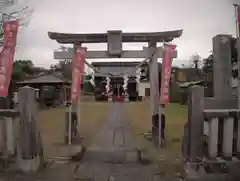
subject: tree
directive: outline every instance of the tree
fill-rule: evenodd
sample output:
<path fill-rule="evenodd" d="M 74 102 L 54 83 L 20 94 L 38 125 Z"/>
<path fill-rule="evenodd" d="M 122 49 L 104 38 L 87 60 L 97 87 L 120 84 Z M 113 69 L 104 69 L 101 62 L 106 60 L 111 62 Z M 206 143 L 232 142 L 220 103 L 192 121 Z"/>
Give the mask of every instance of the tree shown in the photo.
<path fill-rule="evenodd" d="M 31 9 L 27 6 L 26 5 L 26 1 L 24 0 L 0 0 L 0 39 L 0 48 L 3 44 L 4 33 L 3 30 L 3 23 L 10 20 L 17 19 L 21 20 L 20 23 L 20 27 L 27 26 L 28 22 L 29 24 L 29 19 L 27 19 L 32 13 L 32 9 Z"/>
<path fill-rule="evenodd" d="M 196 53 L 194 54 L 190 57 L 190 67 L 193 67 L 197 69 L 198 68 L 202 65 L 200 65 L 201 61 L 201 58 L 199 54 Z"/>
<path fill-rule="evenodd" d="M 54 71 L 61 72 L 65 78 L 69 79 L 70 81 L 72 77 L 72 61 L 70 60 L 59 60 L 59 62 L 57 64 L 53 65 L 51 65 L 51 70 Z"/>
<path fill-rule="evenodd" d="M 13 4 L 15 2 L 12 0 L 0 0 L 0 10 L 2 10 L 4 8 L 9 6 Z"/>
<path fill-rule="evenodd" d="M 210 56 L 204 59 L 203 60 L 203 65 L 202 69 L 206 74 L 205 82 L 207 89 L 205 89 L 205 96 L 208 97 L 212 97 L 213 95 L 213 55 L 211 54 L 212 55 L 208 55 Z"/>
<path fill-rule="evenodd" d="M 22 80 L 28 75 L 34 75 L 36 72 L 36 66 L 35 68 L 31 60 L 18 60 L 13 63 L 12 80 L 14 81 L 18 81 Z"/>
<path fill-rule="evenodd" d="M 204 72 L 208 74 L 208 73 L 212 73 L 213 71 L 213 55 L 212 54 L 207 57 L 208 58 L 203 59 L 203 67 L 202 68 Z"/>

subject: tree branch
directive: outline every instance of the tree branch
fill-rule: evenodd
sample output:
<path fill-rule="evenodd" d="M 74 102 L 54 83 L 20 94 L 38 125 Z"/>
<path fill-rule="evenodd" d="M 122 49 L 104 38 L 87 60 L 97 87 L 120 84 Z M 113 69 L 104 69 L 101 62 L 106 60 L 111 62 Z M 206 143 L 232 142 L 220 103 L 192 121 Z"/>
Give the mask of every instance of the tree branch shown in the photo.
<path fill-rule="evenodd" d="M 25 7 L 19 10 L 14 11 L 7 14 L 5 13 L 2 14 L 2 21 L 0 21 L 0 47 L 3 46 L 3 42 L 4 34 L 3 29 L 2 27 L 4 22 L 15 19 L 19 19 L 21 20 L 20 23 L 20 27 L 25 26 L 29 25 L 28 24 L 28 22 L 21 21 L 23 20 L 27 18 L 28 17 L 24 17 L 24 15 L 28 13 L 29 8 L 30 7 L 26 6 Z M 0 1 L 0 7 L 1 5 L 1 0 Z M 31 10 L 30 13 L 32 13 Z"/>

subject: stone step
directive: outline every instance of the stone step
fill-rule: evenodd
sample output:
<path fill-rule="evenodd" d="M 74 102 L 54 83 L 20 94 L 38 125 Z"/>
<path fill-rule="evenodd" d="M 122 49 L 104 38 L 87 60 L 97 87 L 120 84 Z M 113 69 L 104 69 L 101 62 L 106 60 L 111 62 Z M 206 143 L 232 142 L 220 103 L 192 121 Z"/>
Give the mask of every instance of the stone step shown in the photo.
<path fill-rule="evenodd" d="M 142 152 L 139 150 L 127 150 L 121 149 L 123 150 L 88 150 L 85 155 L 83 159 L 83 162 L 106 163 L 120 164 L 123 163 L 135 163 L 141 161 L 142 157 Z"/>

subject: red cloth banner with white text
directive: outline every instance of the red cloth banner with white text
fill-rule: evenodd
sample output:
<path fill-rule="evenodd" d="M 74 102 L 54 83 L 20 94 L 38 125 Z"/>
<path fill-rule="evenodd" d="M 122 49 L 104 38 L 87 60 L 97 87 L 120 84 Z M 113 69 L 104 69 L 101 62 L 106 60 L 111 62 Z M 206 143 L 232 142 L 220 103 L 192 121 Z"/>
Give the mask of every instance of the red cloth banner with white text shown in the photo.
<path fill-rule="evenodd" d="M 164 44 L 163 62 L 162 64 L 161 81 L 160 101 L 160 104 L 165 104 L 169 103 L 169 86 L 171 75 L 171 71 L 173 56 L 172 57 L 174 50 L 175 52 L 176 46 L 177 45 L 168 44 Z"/>
<path fill-rule="evenodd" d="M 240 35 L 240 5 L 238 5 L 237 8 L 237 22 L 238 24 L 237 23 L 238 29 L 238 35 Z"/>
<path fill-rule="evenodd" d="M 80 96 L 81 92 L 81 85 L 83 82 L 84 69 L 86 53 L 86 48 L 80 47 L 82 46 L 77 46 L 76 49 L 73 61 L 72 74 L 72 79 L 71 96 L 71 102 L 74 103 L 77 101 L 79 96 Z"/>
<path fill-rule="evenodd" d="M 16 44 L 17 40 L 17 35 L 19 26 L 19 22 L 18 20 L 15 20 L 11 21 L 7 21 L 3 23 L 4 38 L 3 43 L 3 48 L 0 54 L 0 97 L 4 97 L 8 96 L 8 88 L 11 80 L 13 60 L 14 58 Z"/>

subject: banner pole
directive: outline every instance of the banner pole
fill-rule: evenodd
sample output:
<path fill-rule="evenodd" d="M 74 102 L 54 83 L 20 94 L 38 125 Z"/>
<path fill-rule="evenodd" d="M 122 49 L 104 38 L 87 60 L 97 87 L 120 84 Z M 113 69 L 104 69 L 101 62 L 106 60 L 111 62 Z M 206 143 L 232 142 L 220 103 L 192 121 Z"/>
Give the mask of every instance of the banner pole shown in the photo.
<path fill-rule="evenodd" d="M 68 128 L 68 144 L 71 145 L 72 137 L 72 130 L 71 132 L 72 128 L 72 105 L 73 104 L 69 105 L 69 117 L 68 121 L 69 119 Z"/>
<path fill-rule="evenodd" d="M 159 124 L 162 124 L 160 125 L 159 126 L 159 144 L 161 148 L 164 148 L 165 146 L 165 106 L 164 104 L 160 104 L 159 115 Z"/>
<path fill-rule="evenodd" d="M 81 86 L 83 82 L 84 69 L 85 57 L 86 52 L 86 48 L 81 47 L 81 45 L 77 44 L 79 45 L 74 45 L 74 51 L 75 55 L 73 60 L 72 77 L 71 102 L 71 106 L 69 106 L 69 113 L 70 111 L 69 119 L 69 123 L 71 120 L 71 126 L 68 127 L 71 132 L 71 142 L 78 139 L 79 135 L 78 129 L 77 129 L 80 122 L 80 104 L 81 90 Z"/>
<path fill-rule="evenodd" d="M 233 4 L 235 13 L 235 17 L 236 21 L 235 19 L 236 23 L 236 37 L 239 38 L 239 30 L 240 32 L 239 27 L 239 22 L 240 24 L 238 17 L 238 12 L 239 14 L 238 10 L 239 6 L 238 4 Z"/>
<path fill-rule="evenodd" d="M 162 65 L 161 80 L 160 99 L 159 121 L 159 138 L 161 147 L 165 147 L 165 111 L 166 103 L 167 105 L 170 101 L 169 100 L 169 87 L 171 79 L 171 73 L 173 57 L 172 56 L 172 52 L 175 51 L 176 47 L 176 45 L 170 44 L 165 44 L 163 45 L 164 51 L 164 53 Z"/>
<path fill-rule="evenodd" d="M 80 93 L 77 103 L 77 107 L 76 105 L 77 109 L 76 112 L 77 110 L 77 129 L 79 126 L 79 131 L 78 129 L 76 130 L 80 132 L 81 124 L 80 123 L 81 119 L 80 115 L 81 117 L 81 109 L 80 111 L 81 105 L 81 92 L 83 91 L 80 91 Z"/>

